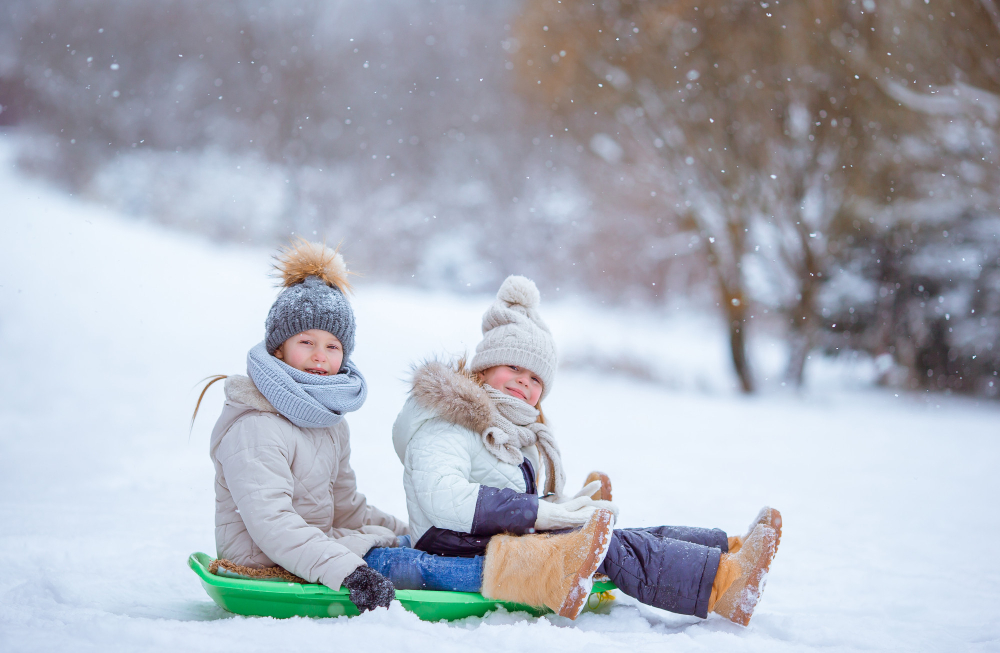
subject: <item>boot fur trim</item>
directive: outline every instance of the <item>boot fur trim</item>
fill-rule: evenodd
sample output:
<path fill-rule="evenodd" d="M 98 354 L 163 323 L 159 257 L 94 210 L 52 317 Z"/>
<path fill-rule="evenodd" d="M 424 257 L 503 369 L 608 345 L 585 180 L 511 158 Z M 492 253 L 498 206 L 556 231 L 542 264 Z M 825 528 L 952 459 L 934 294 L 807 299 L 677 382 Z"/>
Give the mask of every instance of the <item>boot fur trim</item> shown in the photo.
<path fill-rule="evenodd" d="M 598 510 L 583 528 L 569 533 L 521 535 L 494 535 L 487 548 L 483 576 L 482 593 L 484 597 L 536 606 L 545 606 L 562 616 L 575 620 L 585 605 L 593 583 L 593 576 L 606 555 L 610 545 L 614 522 L 613 514 L 607 510 Z"/>

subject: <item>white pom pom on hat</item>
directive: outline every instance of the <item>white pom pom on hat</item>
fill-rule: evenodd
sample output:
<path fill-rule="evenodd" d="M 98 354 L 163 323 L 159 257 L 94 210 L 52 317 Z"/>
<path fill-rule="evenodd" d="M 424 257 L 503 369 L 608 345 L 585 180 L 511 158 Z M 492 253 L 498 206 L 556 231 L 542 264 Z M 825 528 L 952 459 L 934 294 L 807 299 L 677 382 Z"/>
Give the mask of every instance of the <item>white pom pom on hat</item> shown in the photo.
<path fill-rule="evenodd" d="M 497 294 L 497 299 L 484 313 L 482 322 L 483 340 L 477 345 L 476 352 L 470 364 L 470 371 L 477 372 L 499 365 L 515 365 L 529 369 L 541 378 L 543 385 L 541 399 L 545 397 L 554 382 L 557 359 L 554 341 L 547 326 L 538 314 L 537 309 L 540 302 L 540 294 L 534 282 L 524 276 L 510 275 L 502 284 Z"/>
<path fill-rule="evenodd" d="M 511 306 L 517 305 L 529 309 L 534 309 L 540 304 L 540 294 L 534 282 L 524 276 L 516 275 L 510 275 L 502 284 L 497 294 L 497 299 Z"/>

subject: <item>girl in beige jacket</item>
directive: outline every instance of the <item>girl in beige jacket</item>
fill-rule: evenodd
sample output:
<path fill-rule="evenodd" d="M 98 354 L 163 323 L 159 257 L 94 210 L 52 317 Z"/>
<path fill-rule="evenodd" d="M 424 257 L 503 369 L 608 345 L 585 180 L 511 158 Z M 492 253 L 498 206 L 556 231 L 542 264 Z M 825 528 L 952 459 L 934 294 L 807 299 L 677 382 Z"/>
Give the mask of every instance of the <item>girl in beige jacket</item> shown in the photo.
<path fill-rule="evenodd" d="M 367 566 L 364 557 L 373 547 L 397 547 L 397 536 L 408 534 L 406 523 L 370 505 L 358 490 L 350 461 L 349 429 L 344 414 L 359 409 L 367 396 L 365 379 L 349 360 L 354 347 L 355 319 L 344 293 L 350 288 L 342 255 L 324 246 L 303 241 L 283 251 L 278 264 L 285 286 L 267 315 L 265 340 L 248 352 L 248 376 L 225 377 L 226 402 L 211 437 L 210 453 L 215 467 L 217 553 L 225 568 L 271 575 L 277 566 L 305 580 L 335 588 L 348 587 L 351 599 L 362 611 L 387 604 L 394 598 L 393 586 L 385 577 Z"/>

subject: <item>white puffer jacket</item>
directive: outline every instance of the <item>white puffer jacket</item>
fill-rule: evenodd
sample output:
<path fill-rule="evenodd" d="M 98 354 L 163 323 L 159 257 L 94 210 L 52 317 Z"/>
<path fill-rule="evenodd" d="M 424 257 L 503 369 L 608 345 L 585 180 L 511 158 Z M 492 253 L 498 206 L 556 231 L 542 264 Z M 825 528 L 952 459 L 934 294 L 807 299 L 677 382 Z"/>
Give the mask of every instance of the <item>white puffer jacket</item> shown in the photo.
<path fill-rule="evenodd" d="M 394 535 L 407 534 L 406 524 L 368 504 L 364 496 L 357 491 L 355 475 L 350 465 L 350 435 L 346 419 L 329 428 L 299 428 L 277 412 L 247 376 L 230 376 L 225 381 L 226 403 L 211 437 L 210 453 L 216 469 L 216 540 L 218 557 L 254 568 L 278 565 L 307 580 L 339 589 L 345 577 L 365 563 L 362 558 L 373 545 L 388 546 Z"/>
<path fill-rule="evenodd" d="M 412 541 L 415 545 L 430 527 L 473 534 L 479 508 L 478 521 L 483 522 L 482 512 L 489 501 L 481 501 L 481 488 L 507 488 L 521 494 L 527 491 L 525 475 L 521 467 L 500 461 L 487 450 L 480 435 L 490 424 L 490 403 L 487 393 L 468 375 L 437 362 L 421 365 L 415 372 L 412 393 L 393 425 L 393 442 L 395 450 L 404 467 L 404 482 Z M 520 450 L 536 472 L 539 468 L 539 456 L 534 445 Z M 527 523 L 534 523 L 533 514 Z"/>

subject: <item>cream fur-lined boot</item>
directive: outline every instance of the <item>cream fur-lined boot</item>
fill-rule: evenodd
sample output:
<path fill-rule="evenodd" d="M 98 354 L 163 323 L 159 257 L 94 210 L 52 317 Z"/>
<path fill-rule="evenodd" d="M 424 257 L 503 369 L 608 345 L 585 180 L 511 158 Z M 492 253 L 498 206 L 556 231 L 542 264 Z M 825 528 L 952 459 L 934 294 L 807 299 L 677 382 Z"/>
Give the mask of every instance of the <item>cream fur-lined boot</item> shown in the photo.
<path fill-rule="evenodd" d="M 777 536 L 775 530 L 759 523 L 744 540 L 738 554 L 722 554 L 709 601 L 708 610 L 744 626 L 748 624 L 762 592 L 764 581 L 777 546 Z"/>
<path fill-rule="evenodd" d="M 770 527 L 775 530 L 777 539 L 775 545 L 775 550 L 777 550 L 781 538 L 782 528 L 782 517 L 778 510 L 766 506 L 760 509 L 758 514 L 749 526 L 745 535 L 741 536 L 732 536 L 728 537 L 728 553 L 733 554 L 738 553 L 745 539 L 749 537 L 753 530 L 759 523 Z"/>
<path fill-rule="evenodd" d="M 613 512 L 600 508 L 580 530 L 560 534 L 498 535 L 491 538 L 486 551 L 481 592 L 487 598 L 521 603 L 533 606 L 545 606 L 562 616 L 574 619 L 580 614 L 589 596 L 593 576 L 607 553 L 614 525 Z"/>

